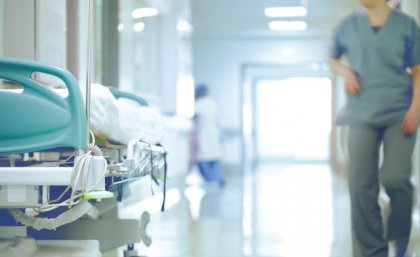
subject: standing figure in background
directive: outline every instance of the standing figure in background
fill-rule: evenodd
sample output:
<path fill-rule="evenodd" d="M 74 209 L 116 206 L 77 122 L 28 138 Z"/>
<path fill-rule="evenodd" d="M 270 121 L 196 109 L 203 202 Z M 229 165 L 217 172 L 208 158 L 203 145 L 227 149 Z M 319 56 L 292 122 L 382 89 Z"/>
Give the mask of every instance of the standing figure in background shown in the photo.
<path fill-rule="evenodd" d="M 195 110 L 193 130 L 191 140 L 191 152 L 190 169 L 193 164 L 197 164 L 199 172 L 206 182 L 217 182 L 220 186 L 224 186 L 225 181 L 220 162 L 221 156 L 221 138 L 218 120 L 218 116 L 216 103 L 208 94 L 208 86 L 201 84 L 195 88 Z"/>
<path fill-rule="evenodd" d="M 391 257 L 404 257 L 410 237 L 413 199 L 413 187 L 410 181 L 412 166 L 412 156 L 420 112 L 420 30 L 415 20 L 407 15 L 390 7 L 386 0 L 360 0 L 363 7 L 342 20 L 335 33 L 333 48 L 330 62 L 332 70 L 344 78 L 347 101 L 345 106 L 336 119 L 336 124 L 349 126 L 349 186 L 351 205 L 353 252 L 354 257 L 388 257 L 388 240 L 396 251 Z M 378 198 L 381 183 L 390 199 L 391 212 L 384 230 Z M 383 163 L 379 164 L 381 144 L 383 148 Z M 346 56 L 346 62 L 340 59 Z"/>

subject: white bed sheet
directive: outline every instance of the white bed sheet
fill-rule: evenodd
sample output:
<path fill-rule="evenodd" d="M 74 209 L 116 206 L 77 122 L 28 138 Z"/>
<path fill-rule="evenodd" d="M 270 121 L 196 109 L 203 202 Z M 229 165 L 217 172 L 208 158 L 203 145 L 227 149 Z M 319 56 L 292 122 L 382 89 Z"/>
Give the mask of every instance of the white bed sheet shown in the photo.
<path fill-rule="evenodd" d="M 93 83 L 91 89 L 90 116 L 90 127 L 95 133 L 100 134 L 111 140 L 127 145 L 130 140 L 137 139 L 153 144 L 157 143 L 161 141 L 165 132 L 164 120 L 160 112 L 156 108 L 141 106 L 139 104 L 123 99 L 116 99 L 107 87 L 99 84 Z"/>

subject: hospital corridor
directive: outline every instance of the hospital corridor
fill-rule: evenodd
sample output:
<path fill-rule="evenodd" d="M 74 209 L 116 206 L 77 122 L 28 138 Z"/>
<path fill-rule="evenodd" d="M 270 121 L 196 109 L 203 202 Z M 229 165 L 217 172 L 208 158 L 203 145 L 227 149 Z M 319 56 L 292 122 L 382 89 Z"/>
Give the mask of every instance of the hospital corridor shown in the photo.
<path fill-rule="evenodd" d="M 185 189 L 186 196 L 178 207 L 174 207 L 173 213 L 159 214 L 157 226 L 151 226 L 150 231 L 157 231 L 156 244 L 144 250 L 147 256 L 330 256 L 350 257 L 349 218 L 345 213 L 348 208 L 348 201 L 343 182 L 333 177 L 327 165 L 321 164 L 267 164 L 255 169 L 256 173 L 244 181 L 239 178 L 233 176 L 229 178 L 227 186 L 222 191 L 212 188 L 199 188 L 191 186 Z M 242 193 L 236 189 L 245 183 L 251 183 Z M 196 192 L 196 199 L 188 196 L 188 192 Z"/>
<path fill-rule="evenodd" d="M 420 119 L 420 0 L 0 0 L 0 257 L 420 257 L 420 138 L 417 131 Z"/>
<path fill-rule="evenodd" d="M 285 256 L 318 256 L 351 257 L 351 247 L 349 205 L 347 186 L 344 178 L 333 172 L 327 163 L 273 163 L 267 162 L 257 166 L 244 177 L 232 173 L 228 175 L 226 187 L 222 189 L 209 185 L 203 185 L 195 175 L 191 175 L 190 183 L 176 193 L 178 204 L 166 213 L 157 213 L 151 217 L 156 221 L 150 225 L 150 233 L 156 235 L 154 244 L 149 248 L 140 246 L 146 256 L 260 256 L 264 257 Z M 419 221 L 413 216 L 413 243 L 407 256 L 418 256 Z"/>

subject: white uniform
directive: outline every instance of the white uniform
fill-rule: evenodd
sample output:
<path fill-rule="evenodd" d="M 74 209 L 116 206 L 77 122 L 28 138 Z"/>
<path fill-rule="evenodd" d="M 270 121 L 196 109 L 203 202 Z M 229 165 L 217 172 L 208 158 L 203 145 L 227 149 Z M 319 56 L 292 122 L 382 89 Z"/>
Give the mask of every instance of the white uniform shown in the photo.
<path fill-rule="evenodd" d="M 195 108 L 195 112 L 197 120 L 197 133 L 198 147 L 196 157 L 196 161 L 206 161 L 219 160 L 221 156 L 221 142 L 220 133 L 218 124 L 217 119 L 217 108 L 215 102 L 209 96 L 205 96 L 196 100 Z"/>

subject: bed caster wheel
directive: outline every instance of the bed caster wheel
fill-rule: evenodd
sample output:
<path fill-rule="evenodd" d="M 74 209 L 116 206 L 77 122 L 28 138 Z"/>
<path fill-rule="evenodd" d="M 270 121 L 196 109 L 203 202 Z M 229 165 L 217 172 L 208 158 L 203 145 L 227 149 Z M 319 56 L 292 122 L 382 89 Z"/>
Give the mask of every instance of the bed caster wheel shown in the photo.
<path fill-rule="evenodd" d="M 144 256 L 138 255 L 137 250 L 134 249 L 134 245 L 133 244 L 129 244 L 128 246 L 127 244 L 127 250 L 124 250 L 124 257 L 146 257 L 148 256 Z"/>

